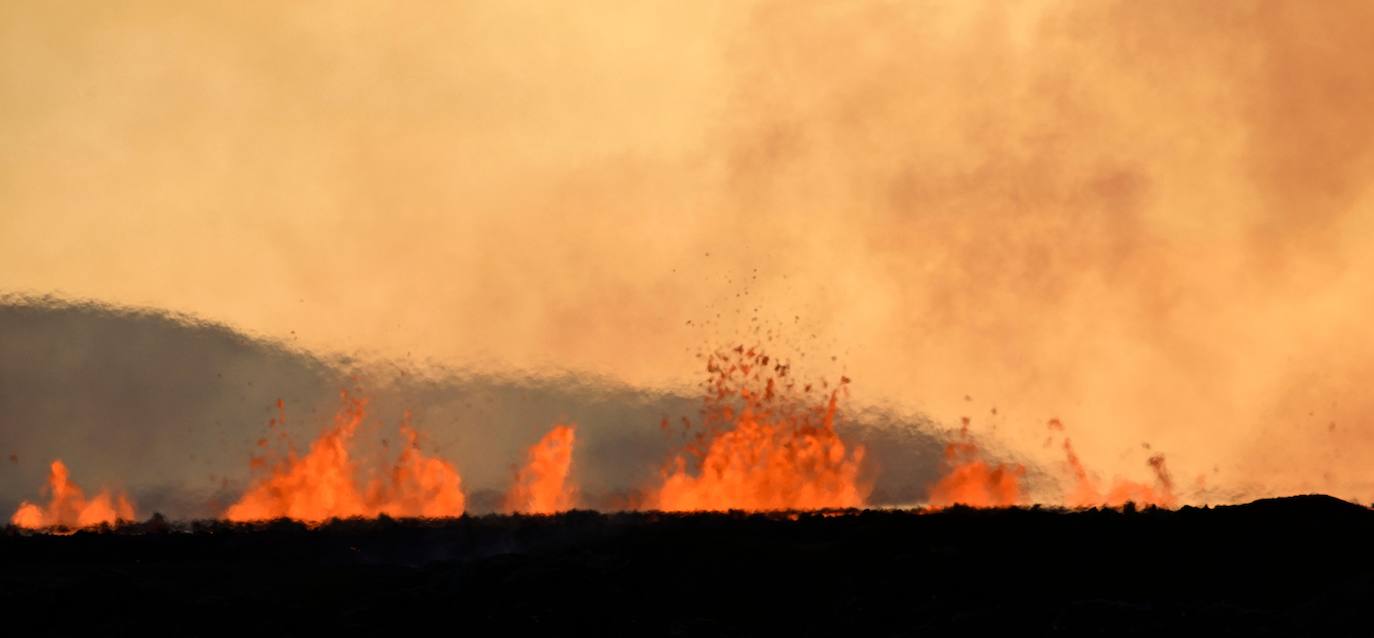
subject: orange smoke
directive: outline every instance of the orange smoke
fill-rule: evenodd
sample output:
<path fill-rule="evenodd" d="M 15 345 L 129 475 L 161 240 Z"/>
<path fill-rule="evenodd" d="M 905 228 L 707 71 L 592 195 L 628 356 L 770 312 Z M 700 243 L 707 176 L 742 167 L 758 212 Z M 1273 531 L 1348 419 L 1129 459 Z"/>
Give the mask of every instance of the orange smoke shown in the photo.
<path fill-rule="evenodd" d="M 418 433 L 405 422 L 399 428 L 407 442 L 396 462 L 390 469 L 363 485 L 358 480 L 359 469 L 350 456 L 349 444 L 366 414 L 366 400 L 342 392 L 343 405 L 335 417 L 334 425 L 317 439 L 303 457 L 292 451 L 272 468 L 269 475 L 256 482 L 224 515 L 231 521 L 267 520 L 282 517 L 318 523 L 331 518 L 374 517 L 383 514 L 401 517 L 456 517 L 463 513 L 465 505 L 460 476 L 453 466 L 444 460 L 426 456 L 418 447 Z"/>
<path fill-rule="evenodd" d="M 1075 452 L 1069 439 L 1065 437 L 1063 444 L 1067 463 L 1072 474 L 1073 486 L 1065 496 L 1065 503 L 1072 507 L 1091 507 L 1100 506 L 1119 507 L 1129 502 L 1141 505 L 1153 505 L 1161 507 L 1173 507 L 1177 503 L 1172 480 L 1165 465 L 1163 454 L 1150 457 L 1147 462 L 1156 477 L 1156 484 L 1152 486 L 1143 483 L 1117 478 L 1105 492 L 1100 488 L 1097 480 L 1085 467 Z M 1063 425 L 1056 419 L 1049 422 L 1050 430 L 1063 431 Z"/>
<path fill-rule="evenodd" d="M 529 449 L 526 465 L 518 472 L 515 484 L 506 499 L 506 509 L 510 511 L 537 514 L 550 514 L 571 509 L 574 505 L 575 487 L 567 480 L 571 467 L 575 432 L 574 425 L 557 425 L 537 443 Z"/>
<path fill-rule="evenodd" d="M 68 468 L 59 460 L 54 460 L 50 466 L 49 489 L 51 493 L 51 500 L 46 508 L 26 501 L 22 503 L 11 519 L 12 524 L 22 528 L 36 529 L 59 526 L 68 527 L 86 527 L 134 519 L 134 508 L 123 494 L 112 494 L 103 488 L 95 497 L 87 500 L 79 486 L 70 482 Z"/>
<path fill-rule="evenodd" d="M 991 464 L 980 457 L 979 449 L 968 435 L 968 419 L 964 419 L 964 424 L 961 430 L 961 440 L 946 445 L 945 458 L 951 469 L 929 490 L 928 505 L 939 508 L 959 504 L 975 507 L 1003 507 L 1015 505 L 1025 501 L 1021 485 L 1026 470 L 1021 464 Z"/>
<path fill-rule="evenodd" d="M 770 358 L 757 350 L 740 348 L 710 356 L 707 367 L 711 380 L 706 401 L 706 427 L 664 473 L 662 485 L 649 497 L 653 508 L 676 511 L 745 509 L 752 510 L 807 509 L 863 506 L 869 490 L 858 479 L 864 451 L 860 445 L 850 450 L 834 429 L 838 395 L 847 377 L 822 406 L 807 408 L 787 375 L 788 367 L 779 363 L 769 367 Z M 700 460 L 696 475 L 688 471 L 688 455 Z M 808 395 L 813 387 L 807 384 L 800 392 Z"/>

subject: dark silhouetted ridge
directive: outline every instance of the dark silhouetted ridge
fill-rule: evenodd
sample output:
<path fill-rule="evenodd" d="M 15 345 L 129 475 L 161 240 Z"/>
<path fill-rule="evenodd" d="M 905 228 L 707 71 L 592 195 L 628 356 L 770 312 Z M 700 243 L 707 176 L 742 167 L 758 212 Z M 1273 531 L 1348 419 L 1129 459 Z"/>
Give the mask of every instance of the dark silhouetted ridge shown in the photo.
<path fill-rule="evenodd" d="M 953 509 L 933 513 L 885 510 L 751 514 L 599 513 L 581 510 L 555 516 L 473 516 L 444 520 L 344 520 L 313 527 L 285 520 L 245 525 L 220 522 L 171 523 L 162 520 L 66 536 L 36 535 L 10 528 L 0 538 L 0 606 L 25 612 L 11 617 L 12 628 L 50 634 L 147 632 L 232 635 L 394 632 L 437 626 L 454 633 L 568 635 L 1148 635 L 1271 636 L 1363 634 L 1374 586 L 1374 511 L 1334 499 L 1308 495 L 1232 507 L 1134 510 Z"/>
<path fill-rule="evenodd" d="M 1318 494 L 1289 496 L 1259 499 L 1236 507 L 1254 511 L 1279 512 L 1289 515 L 1322 515 L 1363 514 L 1369 512 L 1367 507 L 1328 495 Z"/>

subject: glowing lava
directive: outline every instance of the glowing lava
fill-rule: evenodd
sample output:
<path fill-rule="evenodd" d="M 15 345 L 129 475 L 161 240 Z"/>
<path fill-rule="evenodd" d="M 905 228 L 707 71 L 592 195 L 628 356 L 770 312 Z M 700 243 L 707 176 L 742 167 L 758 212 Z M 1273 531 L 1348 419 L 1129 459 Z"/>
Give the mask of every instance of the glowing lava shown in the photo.
<path fill-rule="evenodd" d="M 1085 467 L 1073 449 L 1071 442 L 1066 436 L 1063 442 L 1063 447 L 1074 484 L 1065 499 L 1067 505 L 1074 507 L 1091 507 L 1100 506 L 1119 507 L 1129 502 L 1141 505 L 1153 505 L 1161 507 L 1174 507 L 1177 503 L 1172 479 L 1167 470 L 1163 454 L 1149 457 L 1147 464 L 1156 476 L 1155 486 L 1118 478 L 1105 491 L 1100 488 L 1097 480 Z M 1049 422 L 1049 429 L 1063 432 L 1063 425 L 1056 419 Z"/>
<path fill-rule="evenodd" d="M 366 401 L 343 392 L 343 406 L 335 417 L 333 426 L 319 437 L 304 456 L 297 456 L 294 451 L 270 468 L 270 474 L 257 481 L 224 515 L 231 521 L 265 520 L 283 517 L 310 522 L 319 522 L 332 518 L 389 516 L 406 517 L 456 517 L 463 513 L 465 505 L 460 476 L 451 464 L 441 459 L 426 456 L 418 447 L 418 433 L 405 422 L 399 428 L 407 442 L 394 465 L 364 484 L 358 481 L 359 468 L 350 456 L 349 444 L 366 414 Z M 263 464 L 255 459 L 255 467 Z"/>
<path fill-rule="evenodd" d="M 847 379 L 819 406 L 807 407 L 805 398 L 798 396 L 783 364 L 769 366 L 770 358 L 754 349 L 739 348 L 710 356 L 707 367 L 711 377 L 706 403 L 706 425 L 683 454 L 677 455 L 664 473 L 662 485 L 652 492 L 648 504 L 657 509 L 675 511 L 740 509 L 763 510 L 863 507 L 869 490 L 858 478 L 865 450 L 859 445 L 850 449 L 835 430 L 837 399 Z M 688 457 L 698 460 L 695 474 L 689 471 Z M 808 384 L 801 393 L 809 394 L 812 388 Z"/>
<path fill-rule="evenodd" d="M 50 466 L 49 489 L 51 493 L 51 500 L 46 508 L 24 501 L 12 517 L 10 522 L 19 527 L 34 529 L 53 527 L 86 527 L 134 519 L 134 508 L 123 494 L 115 494 L 103 489 L 92 498 L 86 499 L 80 487 L 70 482 L 68 468 L 59 460 L 54 460 Z"/>
<path fill-rule="evenodd" d="M 517 474 L 515 484 L 506 499 L 506 509 L 510 511 L 537 514 L 550 514 L 573 509 L 576 494 L 575 488 L 568 479 L 572 460 L 572 453 L 575 437 L 575 427 L 570 425 L 557 425 L 537 443 L 529 449 L 526 464 Z"/>
<path fill-rule="evenodd" d="M 982 458 L 978 447 L 971 439 L 968 432 L 969 419 L 964 419 L 959 441 L 952 442 L 945 447 L 945 458 L 950 470 L 930 489 L 928 500 L 930 506 L 938 508 L 959 504 L 974 507 L 1005 507 L 1023 503 L 1025 499 L 1021 484 L 1026 469 L 1020 464 L 992 464 Z"/>

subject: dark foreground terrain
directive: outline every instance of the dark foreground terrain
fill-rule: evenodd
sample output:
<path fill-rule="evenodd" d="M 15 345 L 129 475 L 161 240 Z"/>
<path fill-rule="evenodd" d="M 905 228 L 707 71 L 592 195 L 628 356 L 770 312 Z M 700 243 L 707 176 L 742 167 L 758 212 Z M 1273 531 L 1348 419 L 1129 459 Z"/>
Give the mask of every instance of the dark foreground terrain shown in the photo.
<path fill-rule="evenodd" d="M 285 521 L 252 526 L 205 523 L 169 525 L 159 519 L 116 529 L 63 536 L 26 533 L 10 528 L 0 535 L 0 603 L 8 629 L 50 634 L 104 633 L 148 635 L 374 633 L 385 636 L 428 625 L 438 634 L 751 635 L 911 635 L 995 631 L 1000 635 L 1159 635 L 1183 631 L 1222 635 L 1370 635 L 1374 627 L 1374 511 L 1325 496 L 1264 500 L 1243 506 L 1159 511 L 948 510 L 936 513 L 877 511 L 761 515 L 574 512 L 556 517 L 481 517 L 444 521 L 339 521 L 313 529 Z"/>

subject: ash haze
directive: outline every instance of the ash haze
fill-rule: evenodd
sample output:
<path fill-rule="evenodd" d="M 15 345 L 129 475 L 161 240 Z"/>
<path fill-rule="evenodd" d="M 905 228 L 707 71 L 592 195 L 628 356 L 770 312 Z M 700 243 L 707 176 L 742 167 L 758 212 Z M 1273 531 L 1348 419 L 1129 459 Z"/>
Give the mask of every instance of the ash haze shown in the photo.
<path fill-rule="evenodd" d="M 1104 475 L 1147 478 L 1146 457 L 1160 451 L 1189 500 L 1227 500 L 1316 490 L 1364 501 L 1374 497 L 1373 346 L 1368 326 L 1374 305 L 1374 76 L 1373 4 L 1330 2 L 597 2 L 3 3 L 0 36 L 0 291 L 185 312 L 306 351 L 506 374 L 587 374 L 640 388 L 677 388 L 698 380 L 701 349 L 774 335 L 811 376 L 851 375 L 853 403 L 950 423 L 969 415 L 974 429 L 1036 464 L 1060 464 L 1059 450 L 1042 448 L 1048 419 L 1064 421 L 1079 453 Z M 9 433 L 35 424 L 0 421 Z"/>

